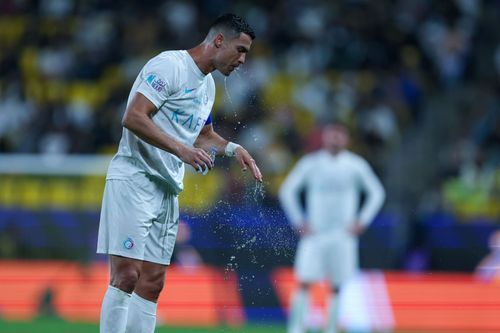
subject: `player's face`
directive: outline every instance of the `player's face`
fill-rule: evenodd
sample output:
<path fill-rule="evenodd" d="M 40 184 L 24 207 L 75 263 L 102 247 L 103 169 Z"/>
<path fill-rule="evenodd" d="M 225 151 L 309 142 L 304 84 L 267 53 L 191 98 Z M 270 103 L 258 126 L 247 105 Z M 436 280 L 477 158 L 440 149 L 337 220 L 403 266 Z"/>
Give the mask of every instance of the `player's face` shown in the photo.
<path fill-rule="evenodd" d="M 327 149 L 333 151 L 338 151 L 342 150 L 346 148 L 349 142 L 349 136 L 346 128 L 342 126 L 336 125 L 330 125 L 332 126 L 327 126 L 323 129 L 322 136 L 323 146 Z"/>
<path fill-rule="evenodd" d="M 216 69 L 220 71 L 223 75 L 228 76 L 237 68 L 246 61 L 246 56 L 250 49 L 252 42 L 252 40 L 250 36 L 244 33 L 240 33 L 239 37 L 231 39 L 224 39 L 220 46 L 219 51 L 216 58 L 216 64 L 215 62 Z"/>

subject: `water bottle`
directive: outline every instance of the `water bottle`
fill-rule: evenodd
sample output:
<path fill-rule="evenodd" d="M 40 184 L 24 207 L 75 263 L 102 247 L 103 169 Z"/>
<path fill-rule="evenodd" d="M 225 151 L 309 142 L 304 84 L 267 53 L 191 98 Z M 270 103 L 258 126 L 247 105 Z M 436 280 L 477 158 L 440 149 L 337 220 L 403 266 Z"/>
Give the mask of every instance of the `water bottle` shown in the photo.
<path fill-rule="evenodd" d="M 208 153 L 212 161 L 212 164 L 216 163 L 215 162 L 215 158 L 217 153 L 217 149 L 214 147 L 213 147 L 209 149 Z M 203 174 L 201 175 L 205 175 L 208 173 L 209 169 L 206 165 L 204 167 L 200 166 L 199 167 L 197 170 L 197 172 Z"/>

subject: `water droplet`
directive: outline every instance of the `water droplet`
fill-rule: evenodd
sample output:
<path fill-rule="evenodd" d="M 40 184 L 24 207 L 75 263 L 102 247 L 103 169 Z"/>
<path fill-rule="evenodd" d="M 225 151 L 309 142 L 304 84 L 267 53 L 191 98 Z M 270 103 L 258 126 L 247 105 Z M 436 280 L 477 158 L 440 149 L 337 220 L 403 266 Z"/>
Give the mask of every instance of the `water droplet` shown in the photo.
<path fill-rule="evenodd" d="M 229 93 L 229 91 L 227 85 L 227 81 L 228 77 L 225 77 L 224 80 L 225 92 L 230 105 L 233 110 L 235 119 L 237 117 L 236 108 L 234 106 L 233 102 Z M 236 131 L 236 128 L 235 129 Z"/>

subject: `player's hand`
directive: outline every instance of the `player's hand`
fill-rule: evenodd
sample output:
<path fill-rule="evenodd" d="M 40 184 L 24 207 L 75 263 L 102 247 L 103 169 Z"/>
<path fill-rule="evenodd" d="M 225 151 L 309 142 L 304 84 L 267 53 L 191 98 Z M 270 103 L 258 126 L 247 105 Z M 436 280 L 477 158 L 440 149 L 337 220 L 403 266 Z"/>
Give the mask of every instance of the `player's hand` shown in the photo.
<path fill-rule="evenodd" d="M 361 235 L 364 231 L 365 230 L 365 226 L 361 224 L 359 220 L 355 220 L 353 224 L 350 226 L 349 226 L 348 230 L 352 235 L 357 236 Z"/>
<path fill-rule="evenodd" d="M 257 181 L 262 182 L 262 175 L 260 171 L 260 170 L 256 164 L 254 159 L 252 157 L 243 147 L 239 146 L 235 151 L 235 156 L 240 164 L 242 171 L 246 171 L 249 167 L 252 174 L 253 176 Z"/>
<path fill-rule="evenodd" d="M 204 149 L 199 148 L 184 147 L 179 153 L 178 157 L 185 163 L 191 165 L 195 170 L 202 171 L 208 167 L 208 169 L 212 169 L 214 165 L 212 159 L 208 153 Z"/>
<path fill-rule="evenodd" d="M 311 234 L 311 230 L 310 226 L 308 222 L 303 222 L 299 227 L 295 228 L 295 232 L 296 232 L 298 236 L 303 237 L 308 235 Z"/>

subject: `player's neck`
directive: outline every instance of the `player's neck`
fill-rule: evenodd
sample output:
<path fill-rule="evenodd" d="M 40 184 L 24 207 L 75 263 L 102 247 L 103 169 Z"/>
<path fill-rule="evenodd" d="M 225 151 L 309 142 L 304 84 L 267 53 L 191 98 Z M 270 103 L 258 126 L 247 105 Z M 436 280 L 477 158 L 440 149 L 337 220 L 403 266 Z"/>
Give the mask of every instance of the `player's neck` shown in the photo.
<path fill-rule="evenodd" d="M 325 148 L 332 156 L 336 156 L 340 154 L 344 149 L 338 148 Z"/>
<path fill-rule="evenodd" d="M 200 70 L 206 75 L 210 73 L 215 70 L 211 60 L 209 46 L 203 43 L 202 43 L 188 50 L 187 51 L 194 61 Z"/>

